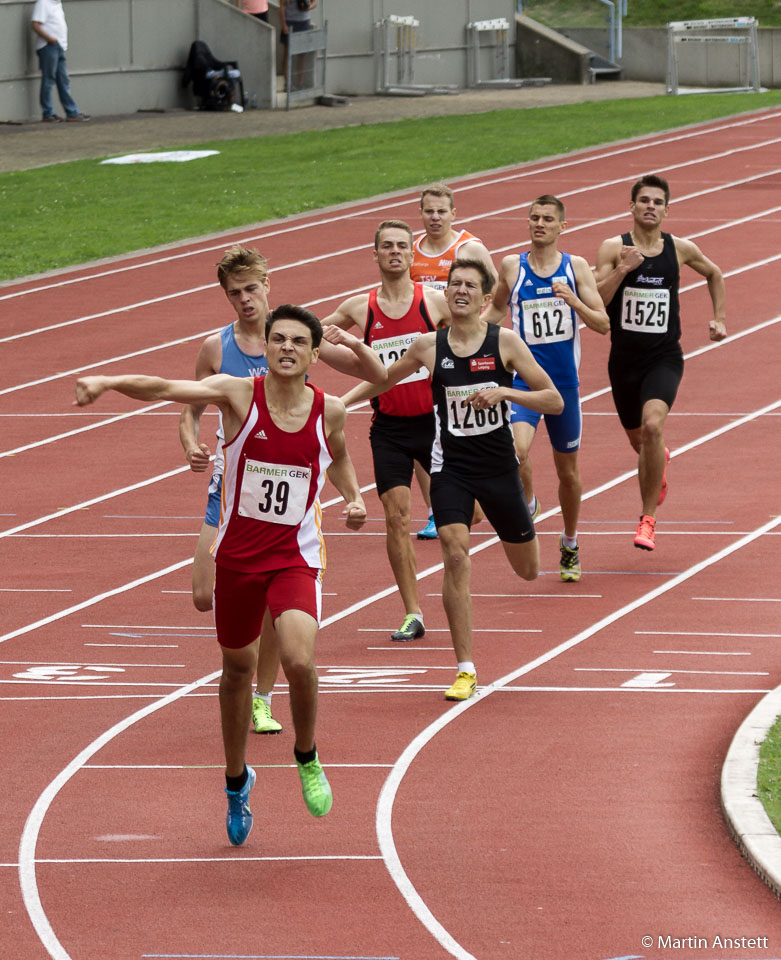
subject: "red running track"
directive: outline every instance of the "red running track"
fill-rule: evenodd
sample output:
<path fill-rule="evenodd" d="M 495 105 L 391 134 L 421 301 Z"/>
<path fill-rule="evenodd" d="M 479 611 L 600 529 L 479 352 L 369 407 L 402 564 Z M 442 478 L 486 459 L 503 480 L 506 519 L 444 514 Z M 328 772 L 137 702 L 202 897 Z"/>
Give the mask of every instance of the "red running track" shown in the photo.
<path fill-rule="evenodd" d="M 781 352 L 781 323 L 775 295 L 780 250 L 781 111 L 767 111 L 455 181 L 459 217 L 499 257 L 524 241 L 527 203 L 542 192 L 560 195 L 569 209 L 564 248 L 594 261 L 599 241 L 626 228 L 629 184 L 650 169 L 669 177 L 674 196 L 667 228 L 696 240 L 727 274 L 729 340 L 716 346 L 707 341 L 708 295 L 698 276 L 683 276 L 685 376 L 668 428 L 671 493 L 660 514 L 657 550 L 650 556 L 631 547 L 639 505 L 633 457 L 615 416 L 606 383 L 607 341 L 585 331 L 582 368 L 585 432 L 581 461 L 585 492 L 580 531 L 584 576 L 577 585 L 558 580 L 556 488 L 546 436 L 533 447 L 544 573 L 531 585 L 512 577 L 486 523 L 475 529 L 472 580 L 480 696 L 462 706 L 442 700 L 455 666 L 441 603 L 438 544 L 416 544 L 428 634 L 412 646 L 388 642 L 402 615 L 386 559 L 379 503 L 369 491 L 370 522 L 360 535 L 344 531 L 336 503 L 325 508 L 329 555 L 325 623 L 318 646 L 321 693 L 318 744 L 335 791 L 334 811 L 321 822 L 309 818 L 298 794 L 285 684 L 279 681 L 274 709 L 286 726 L 280 738 L 251 737 L 249 758 L 259 771 L 253 835 L 240 850 L 227 845 L 215 678 L 219 662 L 210 620 L 194 611 L 189 598 L 190 561 L 205 502 L 205 482 L 182 468 L 174 407 L 136 405 L 112 394 L 87 411 L 71 407 L 74 378 L 85 370 L 190 376 L 199 341 L 229 318 L 212 270 L 221 250 L 236 238 L 258 246 L 271 260 L 273 302 L 306 302 L 323 315 L 345 296 L 377 281 L 369 246 L 378 220 L 398 216 L 417 224 L 415 191 L 1 287 L 2 579 L 3 790 L 0 878 L 5 910 L 1 940 L 16 960 L 175 957 L 580 960 L 625 958 L 719 960 L 781 957 L 779 905 L 739 855 L 720 816 L 718 787 L 720 764 L 737 725 L 762 695 L 779 684 L 778 627 L 779 391 L 772 359 Z M 362 484 L 372 480 L 365 408 L 349 416 L 348 441 Z M 316 380 L 340 393 L 346 381 L 321 365 Z"/>

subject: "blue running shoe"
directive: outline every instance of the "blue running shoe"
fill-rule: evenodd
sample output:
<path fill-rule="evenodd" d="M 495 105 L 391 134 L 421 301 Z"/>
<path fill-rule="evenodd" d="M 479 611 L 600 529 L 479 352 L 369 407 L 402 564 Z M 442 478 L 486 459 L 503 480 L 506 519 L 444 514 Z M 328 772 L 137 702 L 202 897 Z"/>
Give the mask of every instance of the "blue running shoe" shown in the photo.
<path fill-rule="evenodd" d="M 226 787 L 225 791 L 228 799 L 228 807 L 226 821 L 228 839 L 232 845 L 239 846 L 243 844 L 251 832 L 253 821 L 253 816 L 249 806 L 249 794 L 255 784 L 256 776 L 254 769 L 249 766 L 247 780 L 243 788 L 239 791 L 229 791 Z"/>
<path fill-rule="evenodd" d="M 426 526 L 417 532 L 416 537 L 420 540 L 431 540 L 439 538 L 433 515 L 430 515 Z"/>

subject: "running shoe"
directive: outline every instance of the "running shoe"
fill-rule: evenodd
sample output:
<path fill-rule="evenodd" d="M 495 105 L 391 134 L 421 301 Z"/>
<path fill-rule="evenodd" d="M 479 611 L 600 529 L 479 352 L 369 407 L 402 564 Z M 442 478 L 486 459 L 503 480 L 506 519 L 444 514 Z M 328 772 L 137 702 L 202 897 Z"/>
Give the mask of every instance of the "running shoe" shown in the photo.
<path fill-rule="evenodd" d="M 316 753 L 315 759 L 305 764 L 296 762 L 302 786 L 302 792 L 308 810 L 314 817 L 322 817 L 330 811 L 332 804 L 332 790 Z"/>
<path fill-rule="evenodd" d="M 662 505 L 668 493 L 667 470 L 670 458 L 670 453 L 669 449 L 665 447 L 664 451 L 665 455 L 665 462 L 661 488 L 657 503 L 658 507 Z"/>
<path fill-rule="evenodd" d="M 561 556 L 560 565 L 560 579 L 564 582 L 574 582 L 579 581 L 581 574 L 581 566 L 579 560 L 579 547 L 570 548 L 563 544 L 561 535 L 559 538 L 559 544 Z"/>
<path fill-rule="evenodd" d="M 530 510 L 530 514 L 532 521 L 537 519 L 541 512 L 541 505 L 539 499 L 535 496 L 535 505 L 533 513 Z"/>
<path fill-rule="evenodd" d="M 262 697 L 253 694 L 252 703 L 252 718 L 254 731 L 259 734 L 279 734 L 282 730 L 282 726 L 278 721 L 273 718 L 270 707 Z"/>
<path fill-rule="evenodd" d="M 416 535 L 417 539 L 422 540 L 431 540 L 439 538 L 433 515 L 430 515 L 427 523 L 424 528 L 418 531 Z"/>
<path fill-rule="evenodd" d="M 425 632 L 425 628 L 423 623 L 419 616 L 415 614 L 408 614 L 405 618 L 399 630 L 391 634 L 391 640 L 399 642 L 408 642 L 424 636 Z"/>
<path fill-rule="evenodd" d="M 253 817 L 249 805 L 249 794 L 255 784 L 256 776 L 254 769 L 250 767 L 248 771 L 248 778 L 243 788 L 238 791 L 225 790 L 228 800 L 228 807 L 226 820 L 228 839 L 232 845 L 239 846 L 243 844 L 251 832 L 253 821 Z"/>
<path fill-rule="evenodd" d="M 634 546 L 638 548 L 650 551 L 654 550 L 655 546 L 655 520 L 652 516 L 642 515 L 640 520 L 634 540 Z"/>
<path fill-rule="evenodd" d="M 454 683 L 445 693 L 445 700 L 463 701 L 468 699 L 473 696 L 476 690 L 476 674 L 465 672 L 459 672 Z"/>

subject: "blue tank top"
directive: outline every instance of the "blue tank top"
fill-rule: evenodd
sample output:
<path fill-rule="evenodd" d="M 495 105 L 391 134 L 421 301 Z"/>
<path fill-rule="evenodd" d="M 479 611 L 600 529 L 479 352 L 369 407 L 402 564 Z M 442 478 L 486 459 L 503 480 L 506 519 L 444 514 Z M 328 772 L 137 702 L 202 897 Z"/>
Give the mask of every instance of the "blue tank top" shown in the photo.
<path fill-rule="evenodd" d="M 511 292 L 510 303 L 513 328 L 526 343 L 535 359 L 549 375 L 557 387 L 574 388 L 579 385 L 578 372 L 581 353 L 578 316 L 564 301 L 553 293 L 552 285 L 554 281 L 565 282 L 577 294 L 577 285 L 569 254 L 562 253 L 560 265 L 554 273 L 547 277 L 539 277 L 528 263 L 528 253 L 521 253 L 518 276 Z"/>
<path fill-rule="evenodd" d="M 263 377 L 268 371 L 268 364 L 265 354 L 250 355 L 241 350 L 236 341 L 232 322 L 221 330 L 220 335 L 222 350 L 222 354 L 219 372 L 238 377 Z M 224 469 L 224 456 L 223 452 L 224 438 L 224 431 L 221 412 L 216 432 L 217 440 L 212 479 L 214 484 L 222 476 Z"/>
<path fill-rule="evenodd" d="M 222 348 L 222 356 L 219 372 L 239 377 L 256 376 L 264 376 L 268 370 L 268 364 L 264 354 L 256 355 L 250 355 L 243 352 L 237 344 L 232 324 L 228 324 L 220 333 Z"/>

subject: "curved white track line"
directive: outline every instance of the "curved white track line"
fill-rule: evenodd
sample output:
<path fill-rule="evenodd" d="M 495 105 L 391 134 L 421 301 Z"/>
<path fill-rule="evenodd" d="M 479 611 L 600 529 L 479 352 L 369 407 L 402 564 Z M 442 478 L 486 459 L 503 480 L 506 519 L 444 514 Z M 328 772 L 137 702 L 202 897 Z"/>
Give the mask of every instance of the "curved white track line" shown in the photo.
<path fill-rule="evenodd" d="M 462 947 L 435 918 L 413 885 L 402 865 L 394 842 L 392 824 L 393 805 L 400 785 L 413 761 L 434 736 L 468 710 L 483 702 L 491 694 L 556 658 L 612 624 L 749 544 L 781 524 L 780 515 L 745 536 L 621 608 L 526 664 L 483 688 L 477 696 L 449 710 L 426 728 L 412 741 L 397 760 L 382 789 L 377 805 L 375 823 L 380 850 L 389 873 L 411 910 L 442 947 L 459 960 L 478 960 Z"/>
<path fill-rule="evenodd" d="M 41 824 L 52 802 L 62 788 L 81 768 L 90 758 L 118 735 L 140 720 L 220 677 L 221 671 L 218 670 L 142 708 L 116 724 L 91 743 L 74 758 L 46 788 L 38 798 L 24 826 L 19 847 L 19 871 L 21 891 L 25 907 L 36 932 L 46 950 L 54 960 L 71 960 L 70 956 L 57 938 L 41 903 L 36 878 L 36 847 Z"/>

